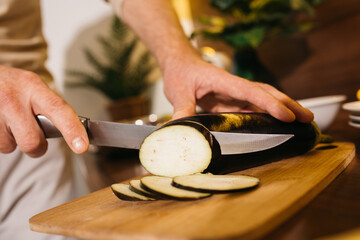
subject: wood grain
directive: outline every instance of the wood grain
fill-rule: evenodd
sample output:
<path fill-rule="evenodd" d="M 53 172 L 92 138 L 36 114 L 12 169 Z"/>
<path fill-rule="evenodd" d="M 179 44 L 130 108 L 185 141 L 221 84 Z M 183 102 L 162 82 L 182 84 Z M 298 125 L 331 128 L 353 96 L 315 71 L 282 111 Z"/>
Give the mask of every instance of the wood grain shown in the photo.
<path fill-rule="evenodd" d="M 348 120 L 348 112 L 342 110 L 330 128 L 325 133 L 332 135 L 337 141 L 343 141 L 355 143 L 356 149 L 356 156 L 342 173 L 312 201 L 292 217 L 261 239 L 266 240 L 292 240 L 315 239 L 343 233 L 351 231 L 360 227 L 360 157 L 360 129 L 353 128 L 347 124 Z"/>
<path fill-rule="evenodd" d="M 354 144 L 346 143 L 335 143 L 336 148 L 323 150 L 315 149 L 304 155 L 279 161 L 240 172 L 261 178 L 261 186 L 254 190 L 237 193 L 215 195 L 209 198 L 195 201 L 172 201 L 166 200 L 151 202 L 136 201 L 132 202 L 120 200 L 114 196 L 109 187 L 104 189 L 36 215 L 30 219 L 31 230 L 88 239 L 118 239 L 122 237 L 126 239 L 252 239 L 262 236 L 283 222 L 304 206 L 332 181 L 351 161 L 355 154 Z"/>

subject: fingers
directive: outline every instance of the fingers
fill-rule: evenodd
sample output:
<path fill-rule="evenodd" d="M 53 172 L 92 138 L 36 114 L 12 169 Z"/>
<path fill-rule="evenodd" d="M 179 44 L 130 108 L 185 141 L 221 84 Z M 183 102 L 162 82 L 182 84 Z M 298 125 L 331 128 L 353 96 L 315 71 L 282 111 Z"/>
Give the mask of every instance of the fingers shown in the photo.
<path fill-rule="evenodd" d="M 253 82 L 240 78 L 230 75 L 227 76 L 229 77 L 221 79 L 213 89 L 216 93 L 224 96 L 228 96 L 237 101 L 244 101 L 252 104 L 275 117 L 280 120 L 288 122 L 294 121 L 296 117 L 293 112 L 289 109 L 280 101 L 267 91 L 263 88 Z"/>
<path fill-rule="evenodd" d="M 23 105 L 22 102 L 27 102 L 27 98 L 25 94 L 19 92 L 19 87 L 15 88 L 10 84 L 5 84 L 1 81 L 0 88 L 0 110 L 1 108 L 0 117 L 0 145 L 1 143 L 0 151 L 3 153 L 9 153 L 15 150 L 16 146 L 19 146 L 20 150 L 32 157 L 37 157 L 43 155 L 46 151 L 47 147 L 47 143 L 36 121 L 30 108 Z"/>
<path fill-rule="evenodd" d="M 7 137 L 8 141 L 12 141 L 13 147 L 19 146 L 20 150 L 26 154 L 31 157 L 37 157 L 41 156 L 46 152 L 47 148 L 47 142 L 45 139 L 44 135 L 36 122 L 35 118 L 30 118 L 27 116 L 32 116 L 32 114 L 18 113 L 16 118 L 6 121 L 9 123 L 8 127 L 10 130 Z M 11 147 L 10 142 L 8 142 L 8 147 Z"/>
<path fill-rule="evenodd" d="M 281 121 L 290 122 L 294 121 L 296 119 L 296 115 L 281 101 L 275 97 L 267 91 L 266 92 L 263 88 L 256 86 L 258 85 L 253 85 L 255 86 L 251 89 L 251 93 L 247 95 L 247 100 L 270 114 Z"/>
<path fill-rule="evenodd" d="M 213 93 L 204 96 L 200 99 L 198 99 L 197 103 L 203 110 L 211 112 L 262 112 L 264 111 L 260 109 L 254 105 L 246 101 L 241 101 L 232 99 L 228 97 L 223 96 L 219 96 Z"/>
<path fill-rule="evenodd" d="M 266 112 L 281 121 L 290 122 L 297 120 L 301 122 L 309 122 L 313 120 L 313 115 L 309 110 L 304 108 L 294 100 L 270 85 L 251 81 L 235 76 L 225 71 L 210 64 L 202 62 L 196 64 L 188 64 L 184 67 L 188 71 L 169 71 L 167 77 L 164 77 L 164 86 L 167 87 L 165 92 L 168 98 L 174 107 L 174 114 L 173 119 L 195 114 L 195 107 L 198 105 L 207 111 L 215 112 L 248 111 Z"/>
<path fill-rule="evenodd" d="M 0 152 L 5 154 L 13 152 L 16 148 L 16 142 L 13 136 L 5 124 L 1 120 L 0 127 Z"/>
<path fill-rule="evenodd" d="M 193 82 L 190 78 L 185 76 L 181 76 L 181 74 L 177 74 L 173 75 L 174 71 L 169 74 L 171 75 L 164 78 L 164 92 L 167 98 L 173 106 L 174 110 L 172 119 L 174 120 L 177 119 L 193 115 L 196 113 L 196 107 L 195 90 Z M 181 73 L 189 72 L 187 71 L 182 71 Z M 183 81 L 184 77 L 188 81 Z"/>
<path fill-rule="evenodd" d="M 39 101 L 36 97 L 32 99 L 34 109 L 36 114 L 41 114 L 45 116 L 52 121 L 54 125 L 62 134 L 69 147 L 71 148 L 73 152 L 80 154 L 86 152 L 89 146 L 89 142 L 86 130 L 80 121 L 77 115 L 68 103 L 59 96 L 53 92 L 46 92 L 42 94 L 47 96 L 43 100 Z M 40 93 L 47 90 L 43 89 Z"/>
<path fill-rule="evenodd" d="M 296 119 L 303 122 L 310 122 L 313 118 L 312 113 L 308 110 L 304 108 L 295 101 L 290 98 L 270 85 L 261 83 L 253 82 L 234 76 L 230 76 L 222 81 L 218 81 L 217 87 L 214 90 L 223 95 L 232 97 L 234 99 L 239 100 L 246 101 L 253 104 L 257 107 L 270 114 L 281 121 L 290 122 L 294 121 Z"/>
<path fill-rule="evenodd" d="M 0 73 L 1 77 L 0 82 L 0 153 L 9 153 L 14 151 L 16 147 L 31 157 L 38 157 L 44 154 L 47 149 L 47 141 L 35 118 L 35 115 L 41 114 L 49 118 L 60 131 L 71 149 L 76 153 L 84 153 L 88 148 L 89 143 L 86 131 L 72 108 L 59 96 L 44 84 L 40 78 L 35 74 L 27 71 L 8 67 L 0 66 Z"/>
<path fill-rule="evenodd" d="M 172 120 L 174 120 L 185 117 L 193 115 L 196 113 L 196 105 L 194 100 L 185 101 L 182 97 L 177 97 L 179 98 L 174 99 L 173 103 L 174 111 L 173 115 Z"/>
<path fill-rule="evenodd" d="M 295 114 L 297 120 L 301 122 L 311 122 L 314 118 L 314 116 L 312 112 L 306 108 L 302 107 L 298 102 L 292 99 L 285 94 L 281 92 L 275 88 L 267 84 L 265 84 L 259 83 L 259 85 L 271 94 L 281 102 Z"/>

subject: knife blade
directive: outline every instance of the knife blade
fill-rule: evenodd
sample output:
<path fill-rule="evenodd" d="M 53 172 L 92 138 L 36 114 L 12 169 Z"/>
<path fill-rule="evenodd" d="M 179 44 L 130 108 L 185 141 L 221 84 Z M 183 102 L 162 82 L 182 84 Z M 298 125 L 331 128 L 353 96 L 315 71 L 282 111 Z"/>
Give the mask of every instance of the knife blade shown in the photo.
<path fill-rule="evenodd" d="M 159 128 L 158 126 L 145 125 L 141 125 L 104 121 L 92 120 L 82 117 L 78 117 L 86 129 L 88 133 L 90 144 L 101 146 L 115 147 L 133 149 L 139 149 L 144 139 L 151 133 Z M 291 134 L 267 134 L 245 133 L 219 132 L 211 131 L 211 133 L 220 144 L 221 153 L 225 155 L 234 154 L 240 154 L 261 151 L 275 147 L 287 141 L 295 135 Z M 49 119 L 41 115 L 37 115 L 36 118 L 46 137 L 49 138 L 62 137 L 61 133 L 60 133 Z"/>

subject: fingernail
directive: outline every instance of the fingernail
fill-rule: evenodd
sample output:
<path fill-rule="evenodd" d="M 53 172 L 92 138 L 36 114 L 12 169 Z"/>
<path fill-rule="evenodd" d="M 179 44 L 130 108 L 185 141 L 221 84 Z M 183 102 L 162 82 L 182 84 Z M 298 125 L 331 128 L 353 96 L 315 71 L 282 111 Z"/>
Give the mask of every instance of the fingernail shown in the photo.
<path fill-rule="evenodd" d="M 85 141 L 84 142 L 83 138 L 79 137 L 77 138 L 76 138 L 72 141 L 72 145 L 75 150 L 75 151 L 80 153 L 85 152 L 87 147 Z"/>

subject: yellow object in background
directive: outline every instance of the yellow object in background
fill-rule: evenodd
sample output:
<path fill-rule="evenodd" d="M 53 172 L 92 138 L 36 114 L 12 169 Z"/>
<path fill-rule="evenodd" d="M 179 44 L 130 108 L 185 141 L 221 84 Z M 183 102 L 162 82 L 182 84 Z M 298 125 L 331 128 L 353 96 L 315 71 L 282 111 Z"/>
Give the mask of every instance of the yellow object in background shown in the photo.
<path fill-rule="evenodd" d="M 360 88 L 357 92 L 356 96 L 359 101 L 360 99 Z"/>
<path fill-rule="evenodd" d="M 189 0 L 172 0 L 173 5 L 175 10 L 177 14 L 180 19 L 192 20 L 192 16 L 191 11 L 190 4 Z"/>

